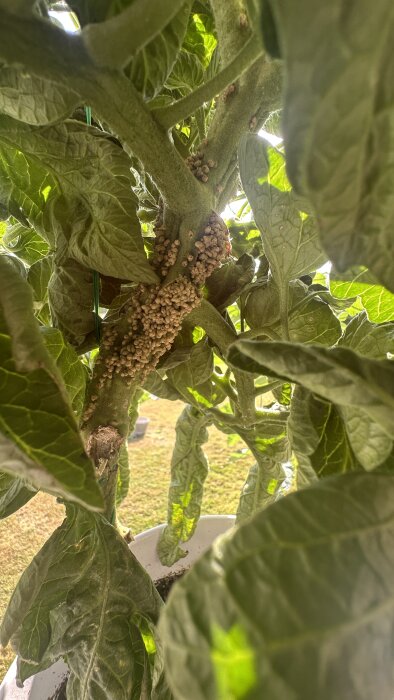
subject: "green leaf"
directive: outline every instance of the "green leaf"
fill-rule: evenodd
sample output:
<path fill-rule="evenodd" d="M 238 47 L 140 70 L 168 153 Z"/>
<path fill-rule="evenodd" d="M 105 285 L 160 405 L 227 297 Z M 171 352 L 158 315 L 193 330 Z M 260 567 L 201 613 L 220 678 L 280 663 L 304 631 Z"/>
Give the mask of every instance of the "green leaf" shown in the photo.
<path fill-rule="evenodd" d="M 178 400 L 183 398 L 176 390 L 169 381 L 162 378 L 158 371 L 155 370 L 149 374 L 144 384 L 144 389 L 150 393 L 160 398 L 164 399 L 173 400 Z"/>
<path fill-rule="evenodd" d="M 119 507 L 128 494 L 130 482 L 130 469 L 127 445 L 126 442 L 122 444 L 119 454 L 118 461 L 117 487 L 116 490 L 116 507 Z"/>
<path fill-rule="evenodd" d="M 272 460 L 271 470 L 272 476 L 265 474 L 260 464 L 256 462 L 250 468 L 245 482 L 242 489 L 236 515 L 236 522 L 239 523 L 243 522 L 259 510 L 265 507 L 275 500 L 275 495 L 280 484 L 284 479 L 281 465 Z"/>
<path fill-rule="evenodd" d="M 27 280 L 33 292 L 33 307 L 36 312 L 40 312 L 48 300 L 48 288 L 49 282 L 53 269 L 53 260 L 51 255 L 43 258 L 30 266 L 28 273 Z"/>
<path fill-rule="evenodd" d="M 367 419 L 365 415 L 358 408 L 348 407 L 341 410 L 350 442 L 359 460 L 366 470 L 371 470 L 386 460 L 391 452 L 393 444 L 390 438 L 377 423 Z M 389 352 L 394 349 L 394 324 L 374 325 L 369 322 L 365 313 L 361 313 L 353 318 L 349 323 L 340 341 L 339 345 L 350 348 L 364 356 L 378 360 L 386 359 Z"/>
<path fill-rule="evenodd" d="M 92 310 L 93 304 L 93 280 L 92 271 L 87 269 L 74 260 L 68 259 L 59 267 L 55 267 L 49 282 L 48 291 L 49 305 L 54 326 L 60 329 L 67 341 L 76 346 L 80 346 L 88 336 L 94 333 L 95 325 L 94 315 Z"/>
<path fill-rule="evenodd" d="M 298 463 L 298 468 L 301 472 L 301 478 L 307 481 L 311 479 L 311 468 L 319 478 L 361 469 L 363 468 L 352 448 L 344 422 L 338 409 L 333 404 L 319 399 L 303 387 L 297 386 L 294 391 L 291 404 L 288 428 L 290 442 Z M 367 429 L 370 424 L 369 417 L 360 412 L 366 423 Z M 365 441 L 368 441 L 368 433 L 364 432 Z M 386 440 L 390 439 L 385 435 Z"/>
<path fill-rule="evenodd" d="M 309 294 L 306 286 L 298 280 L 290 282 L 289 305 L 289 317 L 288 321 L 289 335 L 291 341 L 305 344 L 316 343 L 324 345 L 334 345 L 341 336 L 341 325 L 328 304 Z"/>
<path fill-rule="evenodd" d="M 0 519 L 5 518 L 17 511 L 30 500 L 37 491 L 21 479 L 14 477 L 8 473 L 0 472 Z M 5 445 L 6 441 L 3 436 L 0 439 L 0 451 L 2 462 L 6 460 L 6 456 Z M 11 452 L 8 452 L 9 458 L 11 457 Z M 10 442 L 7 446 L 11 448 Z"/>
<path fill-rule="evenodd" d="M 227 223 L 231 239 L 232 249 L 233 255 L 239 258 L 244 253 L 250 254 L 255 258 L 263 255 L 263 248 L 261 234 L 254 223 L 229 221 Z"/>
<path fill-rule="evenodd" d="M 392 450 L 392 440 L 381 426 L 356 406 L 343 406 L 339 411 L 335 406 L 319 400 L 301 387 L 296 387 L 291 404 L 289 424 L 293 447 L 301 469 L 308 463 L 321 477 L 331 473 L 363 468 L 367 470 L 372 470 L 387 460 Z M 339 342 L 340 346 L 347 347 L 369 358 L 379 360 L 386 359 L 387 354 L 394 345 L 393 323 L 380 326 L 369 323 L 365 312 L 353 318 L 347 326 L 344 334 Z"/>
<path fill-rule="evenodd" d="M 31 156 L 22 152 L 23 145 L 12 133 L 12 128 L 18 135 L 19 130 L 23 133 L 34 129 L 7 117 L 0 115 L 0 200 L 9 212 L 20 224 L 10 229 L 10 250 L 14 252 L 12 246 L 18 245 L 23 249 L 27 246 L 29 251 L 31 237 L 33 241 L 34 262 L 42 257 L 48 252 L 48 246 L 43 243 L 41 236 L 53 247 L 55 241 L 55 232 L 51 205 L 56 189 L 56 184 L 50 168 L 45 166 L 38 161 L 36 153 L 37 147 L 33 144 Z M 11 139 L 6 139 L 6 133 L 11 130 Z M 36 231 L 40 237 L 37 242 Z M 39 250 L 35 250 L 39 242 Z M 46 149 L 44 144 L 44 153 Z"/>
<path fill-rule="evenodd" d="M 3 254 L 0 248 L 0 255 L 3 261 L 15 271 L 22 279 L 26 279 L 27 275 L 27 271 L 25 266 L 23 262 L 18 258 L 14 255 L 10 254 Z"/>
<path fill-rule="evenodd" d="M 371 420 L 369 416 L 357 408 L 349 407 L 342 407 L 341 414 L 349 443 L 358 460 L 365 470 L 370 471 L 381 465 L 389 458 L 393 448 L 393 443 L 392 436 L 387 435 L 384 429 L 378 422 Z M 332 439 L 335 440 L 335 431 Z"/>
<path fill-rule="evenodd" d="M 0 370 L 0 427 L 4 436 L 2 470 L 23 478 L 38 488 L 43 488 L 51 493 L 85 505 L 96 510 L 102 508 L 102 496 L 95 478 L 93 465 L 85 452 L 83 443 L 60 376 L 55 365 L 45 347 L 33 314 L 31 292 L 29 287 L 13 270 L 3 263 L 0 256 L 0 355 L 2 359 Z M 12 459 L 6 462 L 12 451 Z M 14 446 L 19 454 L 11 450 Z"/>
<path fill-rule="evenodd" d="M 172 70 L 166 81 L 166 87 L 170 90 L 178 90 L 181 96 L 189 93 L 204 82 L 204 72 L 203 67 L 197 55 L 184 50 L 180 50 L 178 57 Z"/>
<path fill-rule="evenodd" d="M 257 281 L 243 296 L 243 307 L 245 319 L 252 330 L 256 330 L 271 327 L 276 325 L 280 318 L 280 305 L 279 290 L 276 284 L 271 280 Z"/>
<path fill-rule="evenodd" d="M 206 337 L 192 347 L 190 354 L 190 358 L 185 362 L 179 364 L 171 369 L 168 370 L 167 375 L 171 383 L 180 394 L 188 397 L 188 389 L 193 389 L 202 384 L 211 377 L 213 370 L 213 352 Z"/>
<path fill-rule="evenodd" d="M 255 263 L 253 257 L 246 253 L 241 256 L 237 261 L 231 260 L 225 263 L 209 277 L 206 283 L 208 294 L 207 298 L 216 308 L 222 311 L 229 305 L 235 302 L 246 285 L 252 281 L 255 273 Z"/>
<path fill-rule="evenodd" d="M 237 511 L 237 523 L 242 522 L 259 510 L 267 506 L 276 499 L 279 490 L 285 476 L 282 464 L 289 459 L 289 448 L 287 437 L 286 425 L 281 420 L 277 421 L 274 415 L 271 420 L 268 415 L 267 418 L 252 429 L 244 429 L 240 427 L 237 431 L 251 450 L 257 461 L 251 468 L 243 487 Z"/>
<path fill-rule="evenodd" d="M 251 427 L 246 427 L 236 418 L 223 412 L 219 416 L 217 412 L 212 415 L 215 426 L 221 431 L 227 434 L 237 434 L 247 445 L 256 460 L 256 464 L 251 467 L 241 495 L 237 513 L 237 521 L 243 521 L 259 509 L 265 507 L 275 500 L 285 476 L 282 464 L 288 461 L 290 455 L 287 437 L 287 412 L 282 410 L 278 411 L 269 409 L 256 411 L 255 418 L 255 424 Z"/>
<path fill-rule="evenodd" d="M 183 46 L 187 51 L 196 55 L 204 68 L 208 67 L 211 61 L 217 42 L 214 32 L 215 33 L 213 17 L 209 7 L 207 7 L 205 12 L 193 12 L 189 18 L 189 22 Z"/>
<path fill-rule="evenodd" d="M 316 221 L 310 214 L 308 205 L 292 192 L 286 176 L 284 155 L 255 134 L 247 134 L 241 140 L 239 150 L 239 164 L 242 183 L 246 194 L 253 210 L 255 221 L 261 232 L 264 246 L 264 251 L 269 261 L 273 277 L 280 290 L 291 280 L 316 269 L 325 261 L 326 257 L 322 252 L 319 241 Z"/>
<path fill-rule="evenodd" d="M 37 670 L 45 668 L 62 656 L 70 670 L 67 691 L 68 700 L 103 700 L 110 697 L 126 700 L 135 697 L 136 687 L 140 689 L 144 670 L 138 623 L 140 617 L 156 624 L 161 604 L 160 598 L 151 579 L 132 554 L 124 541 L 112 526 L 101 516 L 92 514 L 82 509 L 69 508 L 67 518 L 46 543 L 22 576 L 8 606 L 0 632 L 1 643 L 5 644 L 11 639 L 18 652 L 18 677 L 22 681 Z"/>
<path fill-rule="evenodd" d="M 46 241 L 32 229 L 18 223 L 7 227 L 7 229 L 2 239 L 2 245 L 10 252 L 16 255 L 26 263 L 32 265 L 47 255 L 49 251 L 49 247 Z"/>
<path fill-rule="evenodd" d="M 141 282 L 156 282 L 157 278 L 146 257 L 136 211 L 137 201 L 131 190 L 133 180 L 130 170 L 130 161 L 125 152 L 102 131 L 71 120 L 54 126 L 34 127 L 19 123 L 7 117 L 0 117 L 0 172 L 3 176 L 0 189 L 0 199 L 15 202 L 33 226 L 50 240 L 57 233 L 57 256 L 66 257 L 65 248 L 68 244 L 68 255 L 87 267 L 106 275 Z"/>
<path fill-rule="evenodd" d="M 394 683 L 394 669 L 389 651 L 393 633 L 393 603 L 394 561 L 391 544 L 394 536 L 394 476 L 349 474 L 327 479 L 277 502 L 217 541 L 176 586 L 163 612 L 159 629 L 164 644 L 167 678 L 176 698 L 195 700 L 259 700 L 263 698 L 274 700 L 353 698 L 368 700 L 372 697 L 391 700 Z"/>
<path fill-rule="evenodd" d="M 241 340 L 231 346 L 228 355 L 230 362 L 241 369 L 251 372 L 285 379 L 301 384 L 311 391 L 341 406 L 359 408 L 382 427 L 388 436 L 392 437 L 394 429 L 394 363 L 388 360 L 378 361 L 365 358 L 346 348 L 327 349 L 319 346 L 304 346 L 294 343 L 253 341 Z"/>
<path fill-rule="evenodd" d="M 394 352 L 394 323 L 386 323 L 383 325 L 377 325 L 369 322 L 366 313 L 361 313 L 352 318 L 348 324 L 343 335 L 338 344 L 341 346 L 350 348 L 360 354 L 372 359 L 381 360 L 386 359 L 388 354 Z"/>
<path fill-rule="evenodd" d="M 169 491 L 167 525 L 161 534 L 158 546 L 158 553 L 162 564 L 169 566 L 182 557 L 186 556 L 187 552 L 179 546 L 190 539 L 194 532 L 200 516 L 204 482 L 208 473 L 208 463 L 201 446 L 208 440 L 207 425 L 210 419 L 191 406 L 186 406 L 178 419 L 176 426 L 176 439 L 171 462 L 171 483 Z"/>
<path fill-rule="evenodd" d="M 191 0 L 185 0 L 185 4 L 162 31 L 153 38 L 144 48 L 137 52 L 126 72 L 137 89 L 143 96 L 145 100 L 151 100 L 160 92 L 172 70 L 174 66 L 186 32 L 190 12 Z"/>
<path fill-rule="evenodd" d="M 75 351 L 64 339 L 61 332 L 54 328 L 42 328 L 41 332 L 46 348 L 55 362 L 58 369 L 61 375 L 73 409 L 78 417 L 81 415 L 84 403 L 87 376 L 85 367 Z"/>
<path fill-rule="evenodd" d="M 384 287 L 378 284 L 369 271 L 364 268 L 351 270 L 347 273 L 330 272 L 330 290 L 332 295 L 340 299 L 345 299 L 359 296 L 371 322 L 382 323 L 390 321 L 394 321 L 394 295 Z"/>
<path fill-rule="evenodd" d="M 392 134 L 393 102 L 391 91 L 393 64 L 391 40 L 394 23 L 394 8 L 390 0 L 383 0 L 375 7 L 371 23 L 371 4 L 366 0 L 344 6 L 342 0 L 333 0 L 328 6 L 307 0 L 295 3 L 290 0 L 270 0 L 270 6 L 275 20 L 286 68 L 283 127 L 285 137 L 289 177 L 298 192 L 309 198 L 318 218 L 322 243 L 330 260 L 342 271 L 355 264 L 366 265 L 382 284 L 394 292 L 394 265 L 392 256 L 387 254 L 393 247 Z M 313 24 L 305 37 L 305 23 L 313 16 Z"/>
<path fill-rule="evenodd" d="M 186 400 L 198 409 L 203 411 L 209 408 L 216 406 L 222 402 L 227 398 L 227 394 L 221 386 L 218 386 L 210 379 L 194 388 L 188 387 L 186 391 L 183 394 L 183 400 Z"/>
<path fill-rule="evenodd" d="M 299 280 L 294 280 L 289 283 L 288 294 L 288 327 L 290 341 L 304 343 L 317 343 L 325 345 L 334 345 L 341 336 L 341 325 L 328 304 L 309 292 L 308 287 Z M 280 297 L 281 291 L 272 279 L 265 284 L 257 283 L 246 296 L 245 305 L 245 317 L 252 330 L 265 329 L 271 329 L 280 334 L 281 330 L 279 321 L 280 315 Z"/>
<path fill-rule="evenodd" d="M 280 386 L 273 389 L 272 393 L 278 403 L 285 406 L 289 406 L 291 402 L 292 396 L 292 385 L 288 383 L 285 383 Z"/>
<path fill-rule="evenodd" d="M 81 102 L 80 95 L 69 88 L 51 81 L 27 74 L 19 69 L 12 66 L 0 66 L 0 112 L 20 121 L 34 125 L 44 125 L 56 122 L 69 116 Z"/>

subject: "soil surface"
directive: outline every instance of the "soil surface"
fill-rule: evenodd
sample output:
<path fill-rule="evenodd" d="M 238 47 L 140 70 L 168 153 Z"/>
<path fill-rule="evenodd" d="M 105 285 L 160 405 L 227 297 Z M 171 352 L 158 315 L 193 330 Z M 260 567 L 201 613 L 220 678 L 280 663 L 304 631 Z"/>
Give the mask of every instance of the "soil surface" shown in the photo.
<path fill-rule="evenodd" d="M 157 590 L 164 602 L 166 601 L 174 583 L 180 579 L 186 572 L 185 570 L 178 573 L 169 574 L 155 582 L 155 586 Z"/>
<path fill-rule="evenodd" d="M 66 678 L 62 684 L 51 698 L 48 698 L 48 700 L 67 700 L 66 694 L 67 692 L 67 686 L 68 678 Z"/>

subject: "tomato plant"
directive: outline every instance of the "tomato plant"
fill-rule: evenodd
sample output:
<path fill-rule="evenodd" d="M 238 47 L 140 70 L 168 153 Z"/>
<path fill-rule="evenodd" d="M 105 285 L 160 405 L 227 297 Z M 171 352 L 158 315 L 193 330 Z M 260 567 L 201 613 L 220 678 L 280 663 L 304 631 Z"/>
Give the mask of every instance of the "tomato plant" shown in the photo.
<path fill-rule="evenodd" d="M 394 110 L 391 38 L 394 10 L 389 0 L 376 0 L 373 15 L 365 0 L 355 3 L 277 0 L 47 0 L 0 1 L 0 517 L 6 518 L 43 490 L 62 500 L 66 517 L 22 575 L 1 624 L 0 640 L 15 645 L 20 682 L 62 657 L 69 664 L 68 700 L 179 700 L 278 700 L 347 698 L 393 700 L 393 673 L 394 332 L 392 125 Z M 167 522 L 157 549 L 166 566 L 181 558 L 198 522 L 208 464 L 203 450 L 209 424 L 241 437 L 256 459 L 240 495 L 236 527 L 212 547 L 177 585 L 165 607 L 148 574 L 129 551 L 115 512 L 129 488 L 127 443 L 143 392 L 186 404 L 176 424 Z"/>

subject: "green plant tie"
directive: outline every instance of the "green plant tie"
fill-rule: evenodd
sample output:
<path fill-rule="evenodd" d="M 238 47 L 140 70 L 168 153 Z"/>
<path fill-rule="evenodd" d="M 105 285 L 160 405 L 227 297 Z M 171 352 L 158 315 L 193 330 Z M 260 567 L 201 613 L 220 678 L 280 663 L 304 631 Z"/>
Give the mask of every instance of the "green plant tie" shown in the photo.
<path fill-rule="evenodd" d="M 99 274 L 96 270 L 92 270 L 93 280 L 93 299 L 95 318 L 95 328 L 96 340 L 100 343 L 100 333 L 99 310 L 99 303 L 100 285 Z M 91 126 L 92 115 L 90 106 L 85 106 L 85 111 L 86 123 Z"/>

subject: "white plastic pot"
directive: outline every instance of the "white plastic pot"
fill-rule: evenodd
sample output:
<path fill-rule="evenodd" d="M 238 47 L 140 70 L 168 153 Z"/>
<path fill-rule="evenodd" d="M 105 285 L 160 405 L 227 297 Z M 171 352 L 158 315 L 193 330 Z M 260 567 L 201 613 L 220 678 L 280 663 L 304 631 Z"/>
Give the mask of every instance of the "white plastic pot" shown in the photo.
<path fill-rule="evenodd" d="M 185 546 L 188 552 L 187 556 L 170 567 L 166 567 L 161 564 L 156 552 L 156 547 L 159 536 L 165 525 L 160 525 L 137 535 L 129 547 L 154 580 L 158 580 L 172 573 L 178 573 L 189 568 L 199 557 L 203 552 L 207 550 L 216 537 L 228 530 L 235 523 L 235 517 L 230 515 L 208 515 L 201 518 L 197 526 L 195 534 Z M 16 660 L 14 660 L 9 669 L 0 687 L 0 700 L 50 700 L 63 683 L 68 672 L 67 666 L 60 660 L 48 669 L 26 680 L 23 688 L 18 688 L 15 681 L 16 673 Z"/>

